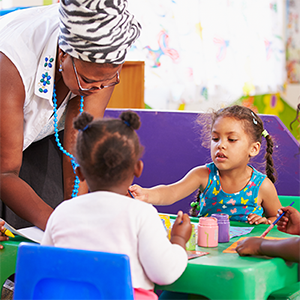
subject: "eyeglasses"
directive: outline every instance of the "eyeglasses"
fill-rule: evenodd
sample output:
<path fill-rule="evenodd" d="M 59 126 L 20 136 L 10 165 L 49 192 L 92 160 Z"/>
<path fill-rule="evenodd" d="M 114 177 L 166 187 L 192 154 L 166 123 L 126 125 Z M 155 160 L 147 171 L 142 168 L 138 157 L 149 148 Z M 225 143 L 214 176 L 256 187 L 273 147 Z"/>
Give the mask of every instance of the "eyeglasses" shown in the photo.
<path fill-rule="evenodd" d="M 72 61 L 73 67 L 77 81 L 80 91 L 88 91 L 97 90 L 101 90 L 105 88 L 111 87 L 116 85 L 119 84 L 120 81 L 119 76 L 119 71 L 117 71 L 116 76 L 116 81 L 111 83 L 107 85 L 100 84 L 102 85 L 100 87 L 94 86 L 90 88 L 83 88 L 80 83 L 76 67 L 74 61 L 73 62 L 73 57 L 70 56 Z"/>

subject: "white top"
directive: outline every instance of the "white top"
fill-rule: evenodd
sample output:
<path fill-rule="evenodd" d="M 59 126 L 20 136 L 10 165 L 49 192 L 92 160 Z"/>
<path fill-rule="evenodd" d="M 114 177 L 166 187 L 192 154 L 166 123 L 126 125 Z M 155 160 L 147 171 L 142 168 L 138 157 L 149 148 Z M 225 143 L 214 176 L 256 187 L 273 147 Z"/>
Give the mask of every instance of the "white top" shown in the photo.
<path fill-rule="evenodd" d="M 59 25 L 59 16 L 58 12 L 59 4 L 30 8 L 16 11 L 8 14 L 0 18 L 0 50 L 11 60 L 18 70 L 23 81 L 25 89 L 24 118 L 24 134 L 23 151 L 34 141 L 41 139 L 54 132 L 52 116 L 53 112 L 53 104 L 52 99 L 54 78 L 55 74 L 56 55 L 58 43 Z M 63 116 L 67 103 L 70 98 L 70 93 L 64 101 L 58 110 L 58 120 Z M 64 119 L 62 118 L 59 123 L 58 130 L 64 128 Z M 45 77 L 45 85 L 40 81 Z"/>
<path fill-rule="evenodd" d="M 65 201 L 58 206 L 49 218 L 41 244 L 61 247 L 81 249 L 125 254 L 129 255 L 131 270 L 133 287 L 149 290 L 154 288 L 153 282 L 162 285 L 170 284 L 180 277 L 187 265 L 187 253 L 182 247 L 176 244 L 171 244 L 167 237 L 165 229 L 156 209 L 150 204 L 111 192 L 93 192 Z"/>

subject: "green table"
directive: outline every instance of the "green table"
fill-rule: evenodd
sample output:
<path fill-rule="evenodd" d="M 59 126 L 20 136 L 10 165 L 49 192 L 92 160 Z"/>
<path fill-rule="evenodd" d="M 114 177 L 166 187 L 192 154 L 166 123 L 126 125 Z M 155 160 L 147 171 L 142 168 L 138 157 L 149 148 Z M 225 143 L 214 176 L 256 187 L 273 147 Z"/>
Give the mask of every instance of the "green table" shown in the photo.
<path fill-rule="evenodd" d="M 287 262 L 280 258 L 258 257 L 241 257 L 236 253 L 224 253 L 222 252 L 241 237 L 232 238 L 229 243 L 219 243 L 218 247 L 214 248 L 206 248 L 197 246 L 197 250 L 208 252 L 210 254 L 189 260 L 187 267 L 181 277 L 171 285 L 163 286 L 156 286 L 156 289 L 177 292 L 202 295 L 211 299 L 266 299 L 272 292 L 296 283 L 298 280 L 298 264 Z M 269 225 L 256 225 L 252 231 L 248 236 L 260 236 Z M 283 233 L 274 228 L 268 235 L 270 237 L 291 237 L 291 235 Z M 231 222 L 231 226 L 250 226 L 248 224 L 237 222 Z M 198 221 L 195 217 L 191 221 Z"/>
<path fill-rule="evenodd" d="M 266 299 L 272 292 L 288 286 L 298 281 L 298 264 L 285 262 L 282 258 L 250 257 L 240 257 L 236 254 L 222 253 L 222 251 L 229 247 L 233 242 L 237 241 L 240 237 L 236 237 L 231 239 L 229 243 L 219 243 L 218 247 L 214 248 L 203 248 L 197 246 L 197 250 L 209 252 L 208 255 L 190 260 L 185 271 L 179 279 L 171 285 L 165 286 L 156 286 L 156 289 L 202 295 L 212 299 Z M 2 242 L 4 249 L 0 250 L 0 292 L 5 281 L 9 276 L 15 273 L 16 260 L 18 247 L 21 242 L 31 242 L 21 237 L 17 237 L 6 242 Z M 248 236 L 259 236 L 268 226 L 266 225 L 257 225 Z M 275 228 L 267 235 L 275 237 L 289 237 L 292 235 L 284 234 Z M 246 224 L 235 222 L 231 222 L 231 226 L 250 226 Z M 190 218 L 195 222 L 198 218 Z"/>
<path fill-rule="evenodd" d="M 4 283 L 11 275 L 15 273 L 16 263 L 17 253 L 19 244 L 22 242 L 33 242 L 31 241 L 19 236 L 14 237 L 16 238 L 10 238 L 10 240 L 1 243 L 4 247 L 4 249 L 0 250 L 0 294 L 1 296 L 2 288 Z"/>

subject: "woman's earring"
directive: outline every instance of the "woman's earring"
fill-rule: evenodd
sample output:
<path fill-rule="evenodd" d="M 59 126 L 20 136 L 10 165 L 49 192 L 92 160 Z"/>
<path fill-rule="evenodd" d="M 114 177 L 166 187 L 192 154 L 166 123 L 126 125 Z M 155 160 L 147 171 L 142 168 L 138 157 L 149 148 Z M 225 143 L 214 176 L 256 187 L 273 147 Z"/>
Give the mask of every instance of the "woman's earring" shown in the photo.
<path fill-rule="evenodd" d="M 63 70 L 61 61 L 60 63 L 59 70 L 57 71 L 62 72 Z"/>

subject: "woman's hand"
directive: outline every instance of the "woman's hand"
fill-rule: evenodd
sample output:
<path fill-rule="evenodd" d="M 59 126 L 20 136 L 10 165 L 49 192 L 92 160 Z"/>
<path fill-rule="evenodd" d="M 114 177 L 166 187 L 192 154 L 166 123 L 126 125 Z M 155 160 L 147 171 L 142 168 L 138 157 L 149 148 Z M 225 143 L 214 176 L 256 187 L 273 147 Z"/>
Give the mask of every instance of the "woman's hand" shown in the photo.
<path fill-rule="evenodd" d="M 281 217 L 282 218 L 278 221 L 277 226 L 278 230 L 291 234 L 300 234 L 300 213 L 294 208 L 290 206 L 288 206 L 282 208 L 278 210 L 278 216 L 285 212 L 285 215 Z"/>
<path fill-rule="evenodd" d="M 261 244 L 263 240 L 262 238 L 252 237 L 251 237 L 244 240 L 240 241 L 235 249 L 240 256 L 255 255 L 261 255 Z"/>
<path fill-rule="evenodd" d="M 271 224 L 271 221 L 269 220 L 265 217 L 260 216 L 256 214 L 252 214 L 254 213 L 250 214 L 249 213 L 247 220 L 248 218 L 248 223 L 251 224 L 256 224 L 254 225 L 261 224 Z"/>
<path fill-rule="evenodd" d="M 135 184 L 131 186 L 130 185 L 129 190 L 136 199 L 143 201 L 148 203 L 149 196 L 147 190 L 148 189 L 143 188 L 136 184 Z"/>
<path fill-rule="evenodd" d="M 9 236 L 8 238 L 4 233 L 1 232 L 4 230 L 5 230 L 4 224 L 6 223 L 4 221 L 0 221 L 0 241 L 5 241 L 9 240 Z M 0 249 L 3 249 L 3 245 L 0 244 Z"/>
<path fill-rule="evenodd" d="M 181 246 L 185 249 L 186 249 L 186 244 L 190 238 L 192 230 L 192 227 L 189 216 L 185 213 L 184 215 L 182 211 L 179 211 L 176 219 L 173 225 L 171 232 L 171 238 L 170 240 L 172 244 L 177 244 Z"/>

